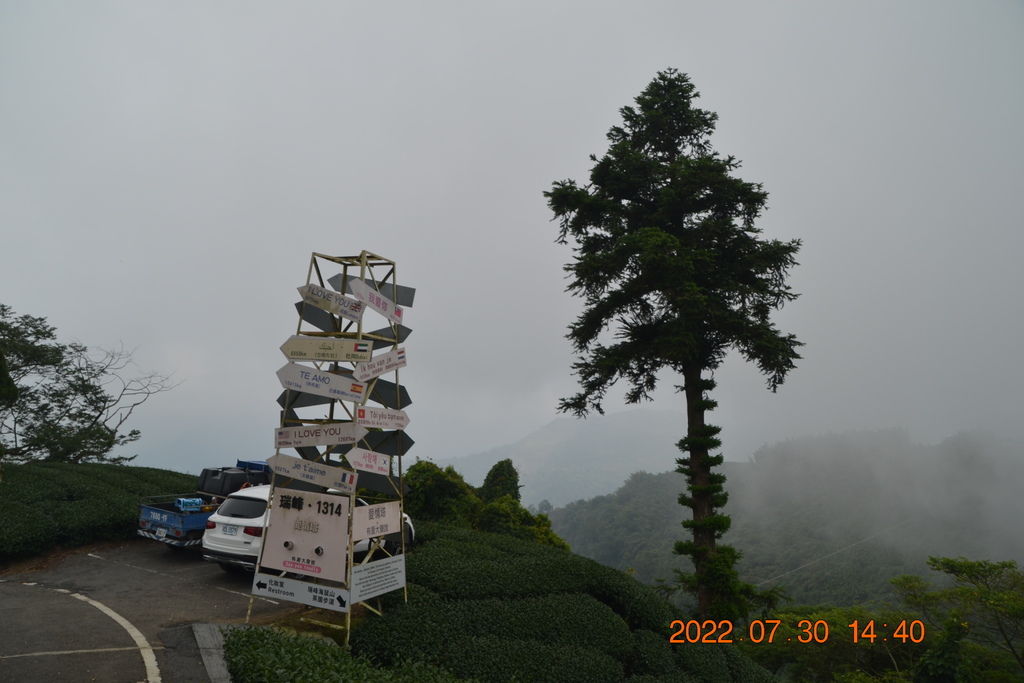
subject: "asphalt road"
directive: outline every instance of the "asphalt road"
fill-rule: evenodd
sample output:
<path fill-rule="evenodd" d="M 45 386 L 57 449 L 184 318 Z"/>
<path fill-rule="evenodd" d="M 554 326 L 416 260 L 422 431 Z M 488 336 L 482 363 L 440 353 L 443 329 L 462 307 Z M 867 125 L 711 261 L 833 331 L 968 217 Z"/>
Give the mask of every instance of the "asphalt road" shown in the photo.
<path fill-rule="evenodd" d="M 252 574 L 226 574 L 216 565 L 204 562 L 197 550 L 173 550 L 160 543 L 141 538 L 131 542 L 87 548 L 50 558 L 47 562 L 20 567 L 0 575 L 0 681 L 24 683 L 61 681 L 115 683 L 208 681 L 192 631 L 192 624 L 244 624 L 251 604 L 250 623 L 268 623 L 305 609 L 293 603 L 250 597 Z"/>

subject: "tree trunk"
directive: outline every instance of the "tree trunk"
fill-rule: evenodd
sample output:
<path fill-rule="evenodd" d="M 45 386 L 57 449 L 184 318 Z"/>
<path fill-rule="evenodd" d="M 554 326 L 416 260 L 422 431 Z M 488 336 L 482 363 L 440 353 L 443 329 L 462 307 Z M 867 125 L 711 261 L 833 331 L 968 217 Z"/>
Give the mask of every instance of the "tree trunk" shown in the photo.
<path fill-rule="evenodd" d="M 708 449 L 706 445 L 704 389 L 700 366 L 687 364 L 683 366 L 684 388 L 687 410 L 687 435 L 690 445 L 690 461 L 691 479 L 689 483 L 693 520 L 698 523 L 692 529 L 696 552 L 692 555 L 698 586 L 698 617 L 703 620 L 709 614 L 712 596 L 704 577 L 707 562 L 715 552 L 716 539 L 714 532 L 699 524 L 713 515 L 712 493 L 709 489 L 711 469 Z"/>

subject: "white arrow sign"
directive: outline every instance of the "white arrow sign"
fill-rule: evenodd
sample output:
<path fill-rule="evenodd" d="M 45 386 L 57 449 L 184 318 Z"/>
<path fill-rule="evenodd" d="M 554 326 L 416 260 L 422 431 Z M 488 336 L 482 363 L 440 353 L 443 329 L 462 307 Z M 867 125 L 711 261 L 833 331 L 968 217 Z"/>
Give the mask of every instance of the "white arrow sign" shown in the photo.
<path fill-rule="evenodd" d="M 390 475 L 390 456 L 361 448 L 352 448 L 344 455 L 354 469 L 385 475 Z"/>
<path fill-rule="evenodd" d="M 291 360 L 318 361 L 347 361 L 360 362 L 372 360 L 372 342 L 360 340 L 292 335 L 279 349 Z"/>
<path fill-rule="evenodd" d="M 378 428 L 387 430 L 394 429 L 405 430 L 410 420 L 408 415 L 402 410 L 370 406 L 357 406 L 356 411 L 356 423 L 368 428 Z"/>
<path fill-rule="evenodd" d="M 355 382 L 351 376 L 332 373 L 293 363 L 289 363 L 276 372 L 281 383 L 284 388 L 340 400 L 362 402 L 366 395 L 366 385 L 360 382 Z"/>
<path fill-rule="evenodd" d="M 309 461 L 281 454 L 276 454 L 267 459 L 267 463 L 276 474 L 282 476 L 341 491 L 345 493 L 351 493 L 355 491 L 357 479 L 357 473 L 320 462 Z"/>
<path fill-rule="evenodd" d="M 364 308 L 364 303 L 347 297 L 314 284 L 310 284 L 297 288 L 304 302 L 345 318 L 357 322 L 361 319 Z"/>
<path fill-rule="evenodd" d="M 399 348 L 386 353 L 366 362 L 362 362 L 357 365 L 353 373 L 356 378 L 360 381 L 366 382 L 387 372 L 393 371 L 406 366 L 406 354 L 404 348 Z"/>
<path fill-rule="evenodd" d="M 252 589 L 252 594 L 272 598 L 281 599 L 320 608 L 343 612 L 348 612 L 349 596 L 348 590 L 281 576 L 259 573 L 255 573 Z"/>
<path fill-rule="evenodd" d="M 310 446 L 325 446 L 356 443 L 368 434 L 367 428 L 354 422 L 342 422 L 316 425 L 307 425 L 291 427 L 284 427 L 275 429 L 275 449 L 296 448 Z"/>
<path fill-rule="evenodd" d="M 348 282 L 348 286 L 359 301 L 363 302 L 386 317 L 391 321 L 397 323 L 401 323 L 403 313 L 402 308 L 386 297 L 373 289 L 363 281 L 358 279 L 353 279 Z"/>

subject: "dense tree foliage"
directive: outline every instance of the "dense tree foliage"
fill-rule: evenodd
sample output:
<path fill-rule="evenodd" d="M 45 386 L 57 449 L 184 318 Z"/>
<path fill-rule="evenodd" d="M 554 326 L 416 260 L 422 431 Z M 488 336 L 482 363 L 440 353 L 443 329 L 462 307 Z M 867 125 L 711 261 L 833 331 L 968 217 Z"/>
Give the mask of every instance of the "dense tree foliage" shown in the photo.
<path fill-rule="evenodd" d="M 492 485 L 475 489 L 450 465 L 442 469 L 432 462 L 423 460 L 414 464 L 404 475 L 410 490 L 405 497 L 405 510 L 415 519 L 442 523 L 452 526 L 508 535 L 568 550 L 568 544 L 553 532 L 550 519 L 544 514 L 535 514 L 523 507 L 519 501 L 518 475 L 510 460 L 498 462 L 487 476 Z M 495 496 L 503 488 L 516 491 L 516 497 L 508 492 Z"/>
<path fill-rule="evenodd" d="M 478 490 L 480 497 L 486 502 L 490 502 L 505 496 L 509 496 L 517 502 L 521 501 L 519 478 L 518 472 L 514 466 L 511 459 L 504 459 L 497 462 L 489 471 L 482 485 Z"/>
<path fill-rule="evenodd" d="M 560 226 L 559 243 L 573 243 L 575 261 L 564 268 L 571 275 L 568 290 L 584 299 L 584 311 L 570 327 L 569 338 L 579 356 L 574 366 L 582 391 L 560 403 L 560 410 L 584 416 L 591 411 L 601 412 L 605 392 L 620 379 L 628 382 L 627 403 L 648 399 L 663 368 L 682 375 L 687 414 L 687 434 L 677 445 L 686 456 L 677 460 L 678 470 L 687 477 L 687 490 L 678 501 L 692 510 L 692 519 L 682 522 L 694 538 L 675 544 L 675 551 L 692 559 L 695 571 L 677 573 L 678 584 L 697 595 L 699 615 L 735 617 L 746 611 L 745 591 L 733 567 L 740 553 L 717 542 L 730 527 L 730 519 L 719 511 L 727 503 L 723 475 L 712 470 L 721 463 L 719 428 L 706 423 L 705 414 L 717 405 L 708 395 L 715 385 L 712 376 L 731 349 L 758 366 L 774 392 L 799 359 L 797 338 L 781 333 L 770 320 L 771 313 L 796 297 L 785 282 L 801 242 L 762 239 L 756 222 L 766 205 L 767 194 L 760 185 L 734 177 L 740 162 L 713 150 L 710 140 L 718 115 L 693 106 L 698 94 L 686 75 L 671 69 L 659 73 L 634 102 L 620 111 L 624 123 L 609 130 L 610 149 L 592 166 L 589 185 L 579 186 L 574 180 L 557 181 L 545 195 Z"/>
<path fill-rule="evenodd" d="M 172 388 L 169 378 L 155 373 L 129 377 L 127 373 L 132 363 L 132 354 L 124 349 L 92 353 L 84 344 L 57 342 L 55 329 L 44 318 L 25 315 L 16 316 L 10 307 L 0 303 L 0 458 L 10 461 L 91 462 L 124 463 L 134 458 L 110 455 L 114 449 L 137 440 L 141 436 L 138 430 L 122 431 L 134 410 L 154 394 Z"/>
<path fill-rule="evenodd" d="M 930 557 L 928 564 L 933 570 L 944 574 L 950 585 L 937 589 L 919 576 L 902 576 L 892 582 L 904 603 L 920 610 L 934 621 L 946 623 L 947 631 L 1003 652 L 1013 658 L 1019 668 L 1018 673 L 1024 675 L 1024 575 L 1015 561 L 972 560 L 965 558 Z"/>

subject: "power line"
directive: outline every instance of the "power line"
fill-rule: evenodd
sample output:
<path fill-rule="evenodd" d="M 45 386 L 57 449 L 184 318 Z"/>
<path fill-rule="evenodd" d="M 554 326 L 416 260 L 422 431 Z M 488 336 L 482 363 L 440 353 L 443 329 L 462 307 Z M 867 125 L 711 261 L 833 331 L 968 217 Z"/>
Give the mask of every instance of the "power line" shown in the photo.
<path fill-rule="evenodd" d="M 838 550 L 821 557 L 794 569 L 767 580 L 761 582 L 755 585 L 761 586 L 800 570 L 820 562 L 828 558 L 843 552 L 855 546 L 863 543 L 916 519 L 916 517 L 911 517 L 878 532 L 866 538 L 860 540 Z"/>

